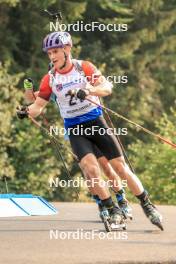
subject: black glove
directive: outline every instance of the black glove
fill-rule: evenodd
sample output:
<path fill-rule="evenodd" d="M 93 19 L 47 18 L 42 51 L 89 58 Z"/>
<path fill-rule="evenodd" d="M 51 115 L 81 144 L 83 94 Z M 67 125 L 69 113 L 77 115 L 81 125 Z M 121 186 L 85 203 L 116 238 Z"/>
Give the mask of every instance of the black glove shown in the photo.
<path fill-rule="evenodd" d="M 89 91 L 88 89 L 81 89 L 77 90 L 75 89 L 71 89 L 73 90 L 69 90 L 67 94 L 71 96 L 74 96 L 82 101 L 85 100 L 86 96 L 88 96 L 90 92 Z"/>
<path fill-rule="evenodd" d="M 83 100 L 81 101 L 85 100 L 86 96 L 90 95 L 89 94 L 89 90 L 85 89 L 79 89 L 76 93 L 76 97 L 81 100 Z"/>
<path fill-rule="evenodd" d="M 29 118 L 28 117 L 28 107 L 26 106 L 20 106 L 16 108 L 16 113 L 19 119 Z"/>

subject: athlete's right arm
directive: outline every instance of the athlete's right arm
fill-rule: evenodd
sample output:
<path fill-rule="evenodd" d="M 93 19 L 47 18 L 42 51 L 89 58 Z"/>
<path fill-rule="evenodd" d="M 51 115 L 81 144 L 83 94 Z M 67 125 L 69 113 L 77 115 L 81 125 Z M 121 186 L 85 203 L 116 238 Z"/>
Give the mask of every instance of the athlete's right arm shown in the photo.
<path fill-rule="evenodd" d="M 39 97 L 37 97 L 34 103 L 29 106 L 28 107 L 28 114 L 31 116 L 35 118 L 36 117 L 41 114 L 43 110 L 48 103 L 49 102 L 44 99 Z"/>
<path fill-rule="evenodd" d="M 24 97 L 25 100 L 27 104 L 31 104 L 34 103 L 34 102 L 36 99 L 38 95 L 39 91 L 35 91 L 35 93 L 32 89 L 30 90 L 25 90 Z"/>
<path fill-rule="evenodd" d="M 50 80 L 49 74 L 46 74 L 43 78 L 40 84 L 40 86 L 38 94 L 36 98 L 35 102 L 28 107 L 28 114 L 33 117 L 36 117 L 41 114 L 41 113 L 45 107 L 47 105 L 51 95 L 52 91 L 52 90 L 49 84 L 49 78 Z"/>

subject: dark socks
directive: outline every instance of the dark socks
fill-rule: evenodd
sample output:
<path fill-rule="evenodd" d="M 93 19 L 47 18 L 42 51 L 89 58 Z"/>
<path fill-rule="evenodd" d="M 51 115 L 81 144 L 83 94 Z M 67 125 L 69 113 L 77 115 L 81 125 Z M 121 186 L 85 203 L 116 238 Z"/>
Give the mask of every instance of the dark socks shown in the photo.
<path fill-rule="evenodd" d="M 111 197 L 108 198 L 103 200 L 101 200 L 102 205 L 106 208 L 108 209 L 112 209 L 114 206 L 114 204 Z"/>
<path fill-rule="evenodd" d="M 143 190 L 145 191 L 141 194 L 137 196 L 136 196 L 140 201 L 142 204 L 149 200 L 148 194 L 146 190 Z"/>
<path fill-rule="evenodd" d="M 98 195 L 94 195 L 92 196 L 96 203 L 99 205 L 101 204 L 101 200 Z"/>

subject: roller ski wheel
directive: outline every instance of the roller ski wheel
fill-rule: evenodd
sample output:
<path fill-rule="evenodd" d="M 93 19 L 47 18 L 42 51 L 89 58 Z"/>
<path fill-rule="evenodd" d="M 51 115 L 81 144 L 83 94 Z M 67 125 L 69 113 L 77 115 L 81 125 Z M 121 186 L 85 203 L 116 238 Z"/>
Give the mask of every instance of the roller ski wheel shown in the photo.
<path fill-rule="evenodd" d="M 100 212 L 100 217 L 103 223 L 104 223 L 105 229 L 107 232 L 111 232 L 112 231 L 110 221 L 110 216 L 108 210 L 104 208 L 104 210 L 103 208 Z"/>
<path fill-rule="evenodd" d="M 146 216 L 150 219 L 151 223 L 157 226 L 160 230 L 164 231 L 164 229 L 162 223 L 162 215 L 161 215 L 153 204 L 147 201 L 146 203 L 142 204 L 141 205 Z"/>
<path fill-rule="evenodd" d="M 124 217 L 127 221 L 129 218 L 132 222 L 133 218 L 132 214 L 130 214 L 126 212 L 123 210 L 122 209 L 122 214 L 123 212 Z"/>
<path fill-rule="evenodd" d="M 164 231 L 164 228 L 161 222 L 159 220 L 158 222 L 154 224 L 157 226 L 158 226 L 158 228 L 162 231 Z"/>
<path fill-rule="evenodd" d="M 113 231 L 122 230 L 126 230 L 126 227 L 125 218 L 120 208 L 115 206 L 115 207 L 110 210 L 109 211 L 110 218 L 109 220 L 112 232 Z"/>
<path fill-rule="evenodd" d="M 126 199 L 122 199 L 122 200 L 118 202 L 118 204 L 123 214 L 125 219 L 129 219 L 131 220 L 133 219 L 132 210 L 132 209 L 129 205 L 128 201 Z"/>
<path fill-rule="evenodd" d="M 111 224 L 110 224 L 109 220 L 105 220 L 104 223 L 105 228 L 106 232 L 111 232 L 112 230 Z"/>
<path fill-rule="evenodd" d="M 156 225 L 161 231 L 164 231 L 164 228 L 162 224 L 162 217 L 156 209 L 154 210 L 157 211 L 153 214 L 156 214 L 151 217 L 149 217 L 150 220 L 152 224 Z"/>

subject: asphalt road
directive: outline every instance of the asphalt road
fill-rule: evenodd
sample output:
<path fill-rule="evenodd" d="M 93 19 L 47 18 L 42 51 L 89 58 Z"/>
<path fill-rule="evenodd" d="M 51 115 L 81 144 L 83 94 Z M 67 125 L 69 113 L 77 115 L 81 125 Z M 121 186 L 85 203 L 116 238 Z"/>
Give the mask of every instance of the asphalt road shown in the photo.
<path fill-rule="evenodd" d="M 54 216 L 36 217 L 26 217 L 0 218 L 0 264 L 55 264 L 64 263 L 82 264 L 95 263 L 100 264 L 131 263 L 176 263 L 176 207 L 172 206 L 160 206 L 158 207 L 164 218 L 164 225 L 165 231 L 163 232 L 149 222 L 144 215 L 139 205 L 133 205 L 134 220 L 128 223 L 127 231 L 105 233 L 103 224 L 100 222 L 96 205 L 91 203 L 55 203 L 54 205 L 58 208 L 59 214 Z"/>

